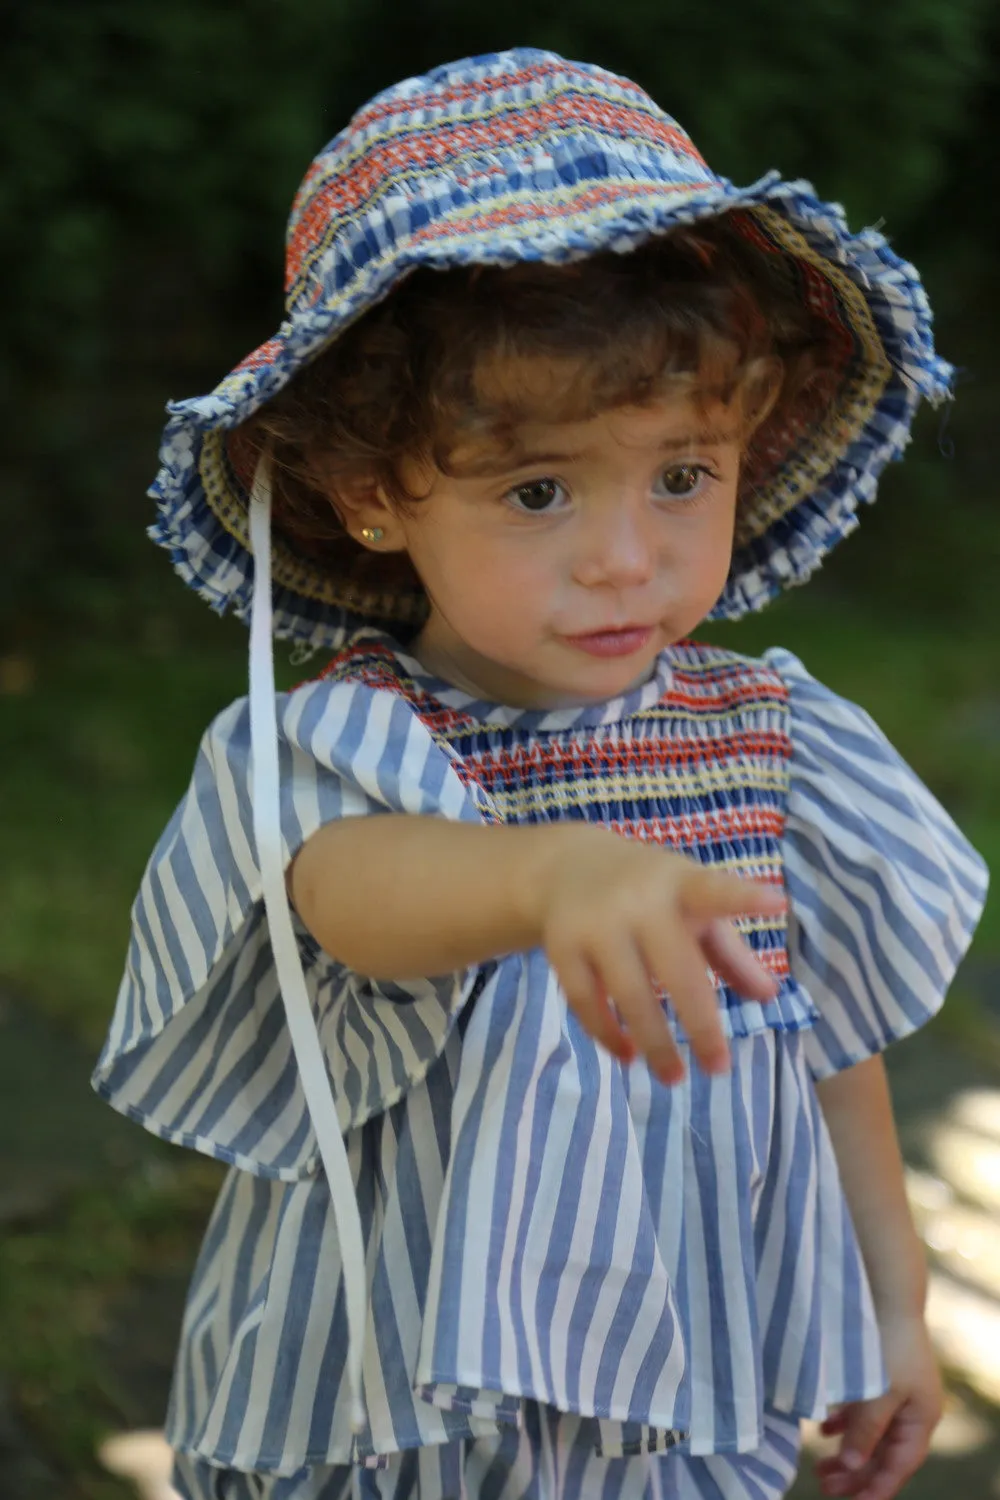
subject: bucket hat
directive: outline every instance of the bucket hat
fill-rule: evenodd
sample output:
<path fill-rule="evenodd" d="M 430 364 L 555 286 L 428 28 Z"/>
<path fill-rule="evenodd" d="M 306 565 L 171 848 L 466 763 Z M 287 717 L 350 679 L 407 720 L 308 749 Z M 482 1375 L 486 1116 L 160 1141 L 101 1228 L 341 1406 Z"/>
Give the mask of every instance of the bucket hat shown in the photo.
<path fill-rule="evenodd" d="M 857 522 L 857 509 L 874 498 L 879 472 L 904 449 L 920 398 L 936 401 L 949 394 L 952 369 L 934 353 L 928 304 L 918 275 L 873 228 L 852 235 L 839 205 L 822 202 L 806 181 L 784 181 L 776 171 L 741 189 L 711 171 L 685 131 L 636 85 L 612 73 L 535 49 L 517 49 L 448 64 L 379 93 L 314 159 L 294 200 L 287 232 L 286 315 L 277 333 L 249 355 L 207 395 L 171 403 L 153 494 L 159 509 L 151 537 L 168 550 L 181 577 L 215 608 L 249 619 L 254 569 L 248 514 L 254 473 L 241 461 L 238 428 L 347 327 L 418 267 L 560 263 L 606 251 L 627 252 L 654 236 L 725 212 L 828 327 L 835 395 L 804 430 L 765 424 L 755 439 L 757 471 L 739 518 L 730 575 L 713 615 L 732 619 L 766 604 L 785 586 L 803 581 Z M 334 650 L 361 619 L 390 628 L 419 618 L 424 602 L 416 592 L 392 597 L 327 573 L 277 535 L 273 536 L 273 634 Z"/>

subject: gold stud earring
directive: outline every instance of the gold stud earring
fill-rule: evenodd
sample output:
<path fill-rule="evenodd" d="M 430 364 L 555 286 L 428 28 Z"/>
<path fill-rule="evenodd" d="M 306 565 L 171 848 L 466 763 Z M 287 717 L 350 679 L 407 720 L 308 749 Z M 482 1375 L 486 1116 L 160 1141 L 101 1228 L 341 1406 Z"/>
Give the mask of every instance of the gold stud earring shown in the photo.
<path fill-rule="evenodd" d="M 382 540 L 384 535 L 383 529 L 379 527 L 370 528 L 365 526 L 361 531 L 361 536 L 365 541 L 376 544 Z"/>

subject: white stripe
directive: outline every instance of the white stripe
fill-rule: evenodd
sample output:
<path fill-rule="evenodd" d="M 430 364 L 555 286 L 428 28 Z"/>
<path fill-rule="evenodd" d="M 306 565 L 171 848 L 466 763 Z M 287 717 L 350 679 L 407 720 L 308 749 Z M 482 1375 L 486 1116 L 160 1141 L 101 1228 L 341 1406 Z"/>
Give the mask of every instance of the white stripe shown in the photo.
<path fill-rule="evenodd" d="M 803 1355 L 805 1330 L 800 1323 L 801 1311 L 809 1306 L 808 1290 L 821 1259 L 816 1233 L 818 1218 L 815 1139 L 811 1114 L 802 1107 L 796 1081 L 789 1070 L 781 1076 L 780 1086 L 783 1097 L 780 1106 L 787 1119 L 794 1119 L 807 1128 L 812 1145 L 809 1177 L 803 1182 L 800 1178 L 795 1184 L 802 1217 L 791 1276 L 793 1287 L 790 1300 L 791 1314 L 785 1328 L 772 1399 L 779 1408 L 794 1406 Z M 787 1243 L 788 1233 L 785 1194 L 786 1187 L 792 1180 L 787 1168 L 779 1177 L 781 1187 L 774 1201 L 776 1229 L 782 1241 Z M 791 1153 L 793 1130 L 786 1131 Z M 788 1256 L 785 1264 L 787 1276 Z"/>
<path fill-rule="evenodd" d="M 577 1276 L 563 1278 L 553 1309 L 550 1345 L 552 1350 L 553 1380 L 560 1403 L 568 1401 L 568 1387 L 570 1370 L 569 1335 L 571 1320 L 579 1295 Z M 597 1226 L 598 1194 L 581 1193 L 570 1238 L 568 1258 L 573 1267 L 587 1266 Z M 586 1184 L 602 1182 L 605 1174 L 607 1143 L 600 1130 L 595 1128 L 591 1132 L 580 1180 Z M 585 1106 L 582 1091 L 578 1111 L 589 1113 L 591 1108 L 597 1120 L 607 1116 L 608 1098 L 608 1073 L 602 1067 L 596 1097 Z M 594 1369 L 585 1366 L 573 1372 L 578 1376 L 581 1409 L 592 1411 Z"/>
<path fill-rule="evenodd" d="M 227 736 L 220 745 L 211 744 L 211 767 L 218 796 L 220 813 L 233 865 L 250 892 L 252 900 L 260 894 L 260 878 L 257 859 L 249 841 L 251 830 L 245 827 L 239 808 L 238 787 L 228 751 L 230 742 Z"/>
<path fill-rule="evenodd" d="M 741 1371 L 754 1369 L 756 1353 L 748 1302 L 741 1241 L 731 1222 L 732 1204 L 740 1202 L 742 1185 L 737 1176 L 737 1153 L 734 1135 L 734 1108 L 732 1080 L 727 1074 L 713 1079 L 710 1098 L 710 1121 L 717 1188 L 717 1225 L 722 1261 L 721 1295 L 725 1303 L 725 1323 L 729 1335 L 727 1354 L 733 1370 L 732 1386 L 738 1393 L 742 1383 L 739 1378 Z M 757 1442 L 760 1392 L 755 1390 L 751 1399 L 735 1399 L 736 1441 L 740 1447 Z"/>
<path fill-rule="evenodd" d="M 711 1452 L 715 1445 L 712 1393 L 715 1379 L 711 1334 L 711 1303 L 719 1293 L 710 1276 L 704 1253 L 704 1214 L 700 1183 L 690 1142 L 694 1127 L 688 1118 L 684 1168 L 684 1225 L 688 1302 L 689 1363 L 691 1371 L 698 1373 L 691 1385 L 691 1453 Z M 690 1106 L 691 1078 L 689 1071 L 683 1082 L 675 1087 L 685 1090 L 686 1113 Z"/>
<path fill-rule="evenodd" d="M 374 693 L 371 697 L 363 734 L 350 764 L 353 779 L 377 803 L 384 804 L 385 798 L 379 785 L 377 772 L 386 748 L 390 724 L 396 701 L 394 695 Z"/>
<path fill-rule="evenodd" d="M 288 1409 L 284 1461 L 290 1466 L 296 1464 L 307 1441 L 319 1386 L 319 1376 L 328 1344 L 336 1306 L 336 1289 L 343 1276 L 343 1265 L 339 1266 L 340 1276 L 335 1275 L 340 1259 L 335 1211 L 326 1213 L 317 1263 L 316 1281 L 303 1336 L 297 1346 L 298 1356 L 295 1368 L 286 1378 L 293 1382 L 292 1398 Z M 376 1356 L 365 1361 L 367 1370 L 379 1363 Z M 304 1289 L 295 1288 L 300 1298 Z M 368 1397 L 367 1381 L 364 1394 Z"/>
<path fill-rule="evenodd" d="M 513 1267 L 518 1250 L 522 1248 L 518 1233 L 524 1217 L 527 1180 L 533 1165 L 530 1148 L 534 1111 L 529 1108 L 522 1110 L 516 1129 L 509 1202 L 499 1206 L 499 1220 L 489 1194 L 489 1226 L 493 1236 L 503 1235 L 503 1249 L 500 1261 L 497 1295 L 501 1305 L 510 1304 L 513 1296 Z M 507 1076 L 510 1057 L 515 1050 L 519 1032 L 530 1014 L 530 958 L 521 971 L 516 1019 L 508 1029 L 498 1070 Z M 500 1317 L 501 1345 L 500 1366 L 505 1378 L 511 1381 L 510 1389 L 517 1389 L 519 1382 L 518 1340 L 514 1328 Z M 528 1325 L 533 1323 L 532 1312 L 538 1289 L 529 1260 L 522 1260 L 522 1284 L 516 1291 Z M 528 1099 L 535 1100 L 537 1081 L 543 1068 L 551 1059 L 549 1041 L 543 1028 L 526 1088 Z M 542 1365 L 540 1360 L 532 1365 L 533 1376 L 543 1385 Z M 506 1090 L 502 1109 L 507 1107 Z M 489 1123 L 489 1116 L 484 1114 L 484 1123 Z"/>

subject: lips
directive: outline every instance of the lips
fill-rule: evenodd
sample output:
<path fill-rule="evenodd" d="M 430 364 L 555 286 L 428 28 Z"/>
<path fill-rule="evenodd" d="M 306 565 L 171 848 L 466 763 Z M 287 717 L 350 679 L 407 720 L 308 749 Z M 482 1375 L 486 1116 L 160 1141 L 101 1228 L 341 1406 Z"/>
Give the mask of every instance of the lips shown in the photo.
<path fill-rule="evenodd" d="M 625 626 L 612 629 L 565 637 L 569 644 L 593 656 L 606 657 L 622 657 L 631 655 L 647 647 L 653 636 L 653 626 Z"/>

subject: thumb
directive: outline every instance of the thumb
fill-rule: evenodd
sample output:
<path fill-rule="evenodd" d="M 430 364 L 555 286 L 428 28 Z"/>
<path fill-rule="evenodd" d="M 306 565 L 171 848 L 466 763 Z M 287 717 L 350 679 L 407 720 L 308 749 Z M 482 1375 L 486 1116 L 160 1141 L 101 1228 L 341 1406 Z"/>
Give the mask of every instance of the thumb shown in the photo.
<path fill-rule="evenodd" d="M 892 1392 L 872 1400 L 849 1404 L 841 1412 L 843 1434 L 839 1456 L 841 1464 L 849 1470 L 860 1470 L 870 1459 L 879 1441 L 886 1431 L 899 1404 L 897 1397 Z"/>

